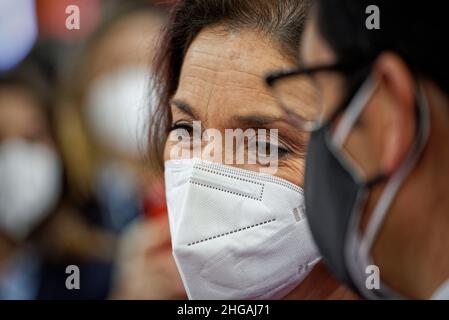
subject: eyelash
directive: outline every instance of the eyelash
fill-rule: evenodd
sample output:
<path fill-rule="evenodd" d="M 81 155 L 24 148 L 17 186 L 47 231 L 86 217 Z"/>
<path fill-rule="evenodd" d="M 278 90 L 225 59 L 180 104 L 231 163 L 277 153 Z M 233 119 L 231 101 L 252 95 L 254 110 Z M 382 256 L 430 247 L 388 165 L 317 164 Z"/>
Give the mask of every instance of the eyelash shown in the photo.
<path fill-rule="evenodd" d="M 176 123 L 168 130 L 171 132 L 182 129 L 182 130 L 186 130 L 189 134 L 192 134 L 193 132 L 193 126 L 189 123 L 184 121 L 182 122 L 180 121 Z"/>
<path fill-rule="evenodd" d="M 281 158 L 285 157 L 290 154 L 291 154 L 291 150 L 290 149 L 279 144 L 275 147 L 277 147 L 277 153 L 279 158 Z M 274 145 L 269 142 L 263 141 L 259 141 L 256 143 L 261 144 L 263 143 L 265 146 L 265 150 L 267 151 L 272 149 Z"/>
<path fill-rule="evenodd" d="M 193 127 L 190 123 L 183 120 L 184 121 L 179 121 L 174 124 L 169 130 L 171 132 L 178 130 L 185 130 L 190 134 L 188 135 L 192 135 L 193 131 Z M 289 155 L 293 152 L 291 148 L 278 145 L 277 147 L 278 151 L 278 156 L 279 158 L 283 158 Z M 261 143 L 265 143 L 266 145 L 266 150 L 271 150 L 272 148 L 272 144 L 268 142 L 258 142 Z"/>

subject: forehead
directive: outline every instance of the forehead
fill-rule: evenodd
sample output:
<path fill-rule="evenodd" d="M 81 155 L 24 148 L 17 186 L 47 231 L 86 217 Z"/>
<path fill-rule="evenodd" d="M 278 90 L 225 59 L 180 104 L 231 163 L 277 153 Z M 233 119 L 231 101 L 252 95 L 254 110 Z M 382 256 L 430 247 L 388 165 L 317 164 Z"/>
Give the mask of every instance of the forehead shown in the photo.
<path fill-rule="evenodd" d="M 192 43 L 186 54 L 181 72 L 179 86 L 174 98 L 184 101 L 193 107 L 200 115 L 220 113 L 220 119 L 227 115 L 249 112 L 262 107 L 265 109 L 278 108 L 274 98 L 264 82 L 264 77 L 268 72 L 294 66 L 268 38 L 255 31 L 249 31 L 230 32 L 218 27 L 203 30 Z"/>

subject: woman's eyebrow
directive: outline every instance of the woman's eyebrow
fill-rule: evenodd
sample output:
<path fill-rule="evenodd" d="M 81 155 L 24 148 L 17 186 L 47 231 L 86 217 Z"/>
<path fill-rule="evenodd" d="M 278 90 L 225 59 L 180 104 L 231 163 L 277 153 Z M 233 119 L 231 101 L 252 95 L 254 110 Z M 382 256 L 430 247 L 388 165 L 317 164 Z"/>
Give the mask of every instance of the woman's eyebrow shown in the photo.
<path fill-rule="evenodd" d="M 173 99 L 170 101 L 170 105 L 171 104 L 184 113 L 194 118 L 197 118 L 195 113 L 193 110 L 192 106 L 189 105 L 189 104 L 177 99 Z"/>
<path fill-rule="evenodd" d="M 244 116 L 236 116 L 232 117 L 232 122 L 242 123 L 249 126 L 264 126 L 272 124 L 278 122 L 283 122 L 288 123 L 288 120 L 284 117 L 269 116 L 263 115 L 246 115 Z"/>

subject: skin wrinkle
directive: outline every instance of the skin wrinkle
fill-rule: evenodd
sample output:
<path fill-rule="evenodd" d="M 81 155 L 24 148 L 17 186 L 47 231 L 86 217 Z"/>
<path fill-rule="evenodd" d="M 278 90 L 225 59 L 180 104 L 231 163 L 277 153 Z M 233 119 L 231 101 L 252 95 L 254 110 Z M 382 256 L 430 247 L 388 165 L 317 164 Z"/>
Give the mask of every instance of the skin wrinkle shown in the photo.
<path fill-rule="evenodd" d="M 226 88 L 226 87 L 231 88 L 237 88 L 243 90 L 251 91 L 270 99 L 274 102 L 276 102 L 276 101 L 272 94 L 259 91 L 261 90 L 257 88 L 247 87 L 243 85 L 236 81 L 234 82 L 230 81 L 231 84 L 236 84 L 234 85 L 225 85 L 221 86 L 217 84 L 216 83 L 217 87 L 221 87 Z M 184 78 L 188 79 L 197 80 L 207 85 L 210 85 L 210 81 L 191 75 L 185 75 Z M 260 75 L 256 78 L 260 79 Z M 304 93 L 305 94 L 311 95 L 312 94 Z"/>
<path fill-rule="evenodd" d="M 235 115 L 231 117 L 232 122 L 238 122 L 242 124 L 252 122 L 253 125 L 267 125 L 276 121 L 278 122 L 284 122 L 284 124 L 288 124 L 289 122 L 286 118 L 279 115 L 263 115 Z M 192 116 L 196 119 L 201 119 L 201 117 L 193 110 L 197 109 L 184 101 L 176 100 L 172 100 L 172 105 L 182 110 L 186 113 Z M 240 109 L 244 110 L 246 109 L 251 110 L 255 108 L 260 109 L 259 105 L 246 104 L 248 105 Z M 266 118 L 262 121 L 253 120 L 256 116 Z M 272 107 L 276 104 L 274 100 L 272 104 L 263 104 L 267 107 Z M 293 130 L 297 136 L 302 134 L 294 130 Z M 207 124 L 207 118 L 206 116 L 203 123 Z M 236 91 L 235 90 L 231 90 L 231 94 Z M 256 96 L 262 96 L 257 93 Z M 189 112 L 186 107 L 191 110 Z M 223 91 L 227 93 L 227 90 Z M 269 119 L 269 121 L 266 120 Z"/>
<path fill-rule="evenodd" d="M 257 89 L 248 90 L 248 89 L 238 87 L 234 87 L 237 89 L 232 88 L 232 89 L 227 86 L 223 86 L 215 85 L 214 89 L 222 88 L 224 93 L 230 92 L 230 95 L 238 93 L 241 91 L 246 91 L 254 93 L 256 97 L 260 97 L 263 96 L 265 101 L 267 96 L 271 101 L 267 101 L 262 104 L 266 107 L 264 109 L 277 108 L 276 102 L 273 96 L 269 94 L 265 93 L 257 92 Z M 255 107 L 260 108 L 260 104 L 257 102 L 252 101 L 248 101 L 247 105 L 241 107 L 242 110 L 249 109 L 251 110 Z M 189 100 L 185 99 L 185 104 L 192 105 L 187 102 Z M 201 109 L 195 106 L 190 106 L 194 109 Z M 245 101 L 244 97 L 243 96 L 241 101 Z M 207 118 L 203 120 L 203 121 L 207 122 Z M 183 103 L 184 103 L 184 101 L 177 101 Z M 210 103 L 210 100 L 208 100 L 208 103 Z M 195 94 L 195 92 L 191 93 Z M 256 105 L 253 103 L 257 103 Z M 212 88 L 211 91 L 213 90 Z"/>
<path fill-rule="evenodd" d="M 230 58 L 231 61 L 238 60 L 240 61 L 245 60 L 255 62 L 255 66 L 260 59 L 267 63 L 275 70 L 279 69 L 280 65 L 275 61 L 267 61 L 266 56 L 267 58 L 266 52 L 257 53 L 260 51 L 254 49 L 254 44 L 244 52 L 252 54 L 249 57 L 243 56 L 240 50 L 232 50 L 233 46 L 231 41 L 236 41 L 236 36 L 237 32 L 230 33 L 224 30 L 227 29 L 220 26 L 208 29 L 211 30 L 210 35 L 204 35 L 204 39 L 210 43 L 210 47 L 219 48 L 223 49 L 224 46 L 225 50 L 214 49 L 213 53 L 205 51 L 201 49 L 191 47 L 189 50 L 193 53 L 198 53 L 199 56 L 204 55 L 211 57 L 214 59 L 218 58 L 222 59 Z M 273 47 L 273 41 L 267 40 L 267 35 L 259 31 L 255 31 L 247 30 L 246 33 L 252 33 L 258 36 L 258 42 L 270 47 Z M 204 67 L 205 59 L 204 57 L 199 57 L 200 67 Z M 284 58 L 280 49 L 277 53 Z M 227 53 L 227 55 L 222 55 L 223 51 Z M 192 61 L 193 66 L 198 64 Z M 226 39 L 225 43 L 223 45 L 223 39 Z M 256 74 L 255 76 L 259 77 L 261 76 Z M 239 68 L 241 68 L 240 64 Z"/>
<path fill-rule="evenodd" d="M 205 114 L 204 121 L 207 122 L 209 117 L 209 106 L 211 102 L 211 100 L 216 89 L 217 86 L 214 82 L 212 89 L 211 89 L 208 97 L 207 100 L 205 108 Z"/>
<path fill-rule="evenodd" d="M 241 90 L 246 91 L 252 92 L 265 97 L 271 99 L 274 104 L 276 101 L 272 95 L 270 94 L 265 93 L 261 92 L 256 88 L 252 88 L 238 85 L 239 84 L 235 84 L 235 86 L 227 85 L 222 86 L 218 84 L 214 85 L 218 88 L 222 88 L 237 89 Z M 193 76 L 185 76 L 185 78 L 189 79 L 187 78 L 195 79 L 206 84 L 208 84 L 210 83 L 206 80 L 201 79 Z"/>
<path fill-rule="evenodd" d="M 251 73 L 247 71 L 243 71 L 235 69 L 230 68 L 232 69 L 221 70 L 209 68 L 205 66 L 201 66 L 196 64 L 192 64 L 191 67 L 193 67 L 208 70 L 217 73 L 225 73 L 232 72 L 241 73 L 246 75 L 250 75 L 258 79 L 260 79 L 260 75 L 259 74 Z"/>
<path fill-rule="evenodd" d="M 210 90 L 210 94 L 208 100 L 208 104 L 209 104 L 213 96 L 214 91 L 221 88 L 226 89 L 228 88 L 231 92 L 240 91 L 245 91 L 252 92 L 260 96 L 266 97 L 266 98 L 270 99 L 273 104 L 276 102 L 274 98 L 271 94 L 265 92 L 261 92 L 259 88 L 254 88 L 243 86 L 238 84 L 237 81 L 233 81 L 231 85 L 227 83 L 224 85 L 219 84 L 220 81 L 218 75 L 212 79 L 214 79 L 213 86 Z M 189 75 L 183 75 L 181 81 L 184 79 L 196 80 L 202 82 L 206 85 L 211 82 L 211 79 L 208 79 L 207 76 L 203 80 L 197 76 Z M 238 72 L 240 73 L 257 77 L 257 80 L 260 80 L 260 75 L 253 74 L 242 72 Z M 224 71 L 216 70 L 216 74 L 222 73 L 226 76 L 230 71 Z M 245 83 L 252 83 L 252 80 L 248 79 L 248 81 L 241 82 Z M 232 75 L 230 79 L 233 79 Z M 210 108 L 206 108 L 207 111 Z"/>
<path fill-rule="evenodd" d="M 262 57 L 242 57 L 238 55 L 235 53 L 231 53 L 231 56 L 229 57 L 225 55 L 214 54 L 198 50 L 194 50 L 191 52 L 197 53 L 200 55 L 204 55 L 208 57 L 219 58 L 229 58 L 232 60 L 236 60 L 238 59 L 244 61 L 254 61 L 254 58 L 259 59 Z M 193 67 L 196 64 L 192 64 Z M 196 66 L 200 66 L 202 65 L 198 65 Z"/>

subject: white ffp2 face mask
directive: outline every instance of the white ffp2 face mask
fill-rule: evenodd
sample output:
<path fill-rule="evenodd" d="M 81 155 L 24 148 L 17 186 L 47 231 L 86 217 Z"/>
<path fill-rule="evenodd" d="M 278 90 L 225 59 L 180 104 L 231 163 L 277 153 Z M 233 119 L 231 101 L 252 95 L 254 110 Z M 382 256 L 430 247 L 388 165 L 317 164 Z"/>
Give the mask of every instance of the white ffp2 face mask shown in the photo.
<path fill-rule="evenodd" d="M 304 214 L 304 205 L 302 189 L 282 179 L 273 176 L 195 159 L 167 160 L 165 166 L 166 193 L 174 257 L 190 299 L 280 299 L 295 288 L 308 274 L 319 259 L 319 255 L 312 238 Z"/>

